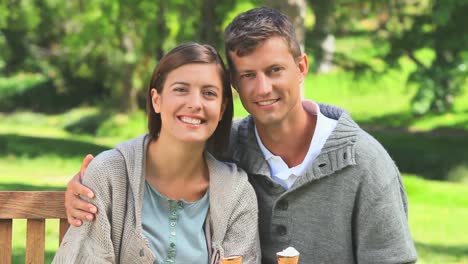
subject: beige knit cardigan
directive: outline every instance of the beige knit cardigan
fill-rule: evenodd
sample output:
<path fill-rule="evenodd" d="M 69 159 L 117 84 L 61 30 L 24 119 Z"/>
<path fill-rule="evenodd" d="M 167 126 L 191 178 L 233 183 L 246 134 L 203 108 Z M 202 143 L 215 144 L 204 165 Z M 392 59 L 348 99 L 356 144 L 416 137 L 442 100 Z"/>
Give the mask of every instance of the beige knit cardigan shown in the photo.
<path fill-rule="evenodd" d="M 85 223 L 80 227 L 70 227 L 63 240 L 52 263 L 156 263 L 147 239 L 143 235 L 141 220 L 141 212 L 144 189 L 144 166 L 147 146 L 150 140 L 147 134 L 120 144 L 116 148 L 99 154 L 91 163 L 87 169 L 82 182 L 94 191 L 95 197 L 91 202 L 95 204 L 99 210 L 94 221 Z M 210 181 L 209 186 L 209 199 L 210 205 L 205 225 L 205 229 L 210 259 L 210 263 L 217 264 L 222 257 L 237 255 L 243 256 L 243 264 L 260 263 L 261 259 L 258 230 L 258 212 L 257 201 L 254 190 L 248 181 L 246 173 L 239 169 L 235 164 L 220 162 L 208 153 L 204 153 L 209 170 Z"/>

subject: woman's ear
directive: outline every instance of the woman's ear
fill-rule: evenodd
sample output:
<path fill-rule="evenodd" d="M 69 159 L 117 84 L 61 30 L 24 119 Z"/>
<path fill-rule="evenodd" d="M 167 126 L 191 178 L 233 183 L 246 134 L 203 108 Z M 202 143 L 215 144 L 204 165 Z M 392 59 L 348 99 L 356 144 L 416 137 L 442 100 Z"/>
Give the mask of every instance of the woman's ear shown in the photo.
<path fill-rule="evenodd" d="M 155 113 L 159 114 L 161 112 L 160 107 L 161 102 L 161 97 L 155 88 L 152 88 L 151 91 L 151 97 L 153 109 Z"/>

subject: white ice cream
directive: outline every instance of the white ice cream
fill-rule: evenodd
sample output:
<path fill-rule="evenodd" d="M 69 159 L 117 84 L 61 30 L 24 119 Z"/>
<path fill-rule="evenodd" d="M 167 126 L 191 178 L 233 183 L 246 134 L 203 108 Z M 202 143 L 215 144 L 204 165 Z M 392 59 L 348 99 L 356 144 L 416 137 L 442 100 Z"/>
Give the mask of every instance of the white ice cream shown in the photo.
<path fill-rule="evenodd" d="M 289 247 L 287 248 L 282 251 L 277 253 L 277 255 L 287 257 L 291 257 L 298 256 L 300 253 L 293 247 Z"/>

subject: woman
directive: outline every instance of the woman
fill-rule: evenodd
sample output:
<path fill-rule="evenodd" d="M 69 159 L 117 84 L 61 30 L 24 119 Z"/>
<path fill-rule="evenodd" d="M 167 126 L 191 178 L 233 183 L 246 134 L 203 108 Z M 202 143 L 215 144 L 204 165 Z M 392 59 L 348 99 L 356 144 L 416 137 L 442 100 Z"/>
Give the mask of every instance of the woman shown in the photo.
<path fill-rule="evenodd" d="M 83 180 L 97 195 L 93 202 L 100 210 L 94 222 L 86 222 L 80 228 L 70 227 L 54 259 L 54 263 L 218 263 L 221 258 L 237 255 L 243 257 L 243 263 L 260 263 L 260 255 L 257 220 L 257 200 L 253 189 L 248 182 L 246 174 L 233 164 L 217 161 L 206 149 L 218 153 L 227 145 L 233 113 L 232 95 L 226 69 L 218 53 L 211 46 L 191 43 L 177 47 L 164 56 L 154 70 L 148 91 L 147 106 L 149 134 L 120 144 L 116 148 L 99 154 L 88 167 Z"/>

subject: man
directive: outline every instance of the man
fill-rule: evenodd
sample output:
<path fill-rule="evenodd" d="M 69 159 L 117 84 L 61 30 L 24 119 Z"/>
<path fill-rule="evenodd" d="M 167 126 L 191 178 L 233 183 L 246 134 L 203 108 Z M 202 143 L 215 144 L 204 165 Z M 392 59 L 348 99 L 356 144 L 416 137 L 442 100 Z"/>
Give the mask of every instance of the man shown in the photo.
<path fill-rule="evenodd" d="M 398 169 L 382 146 L 358 126 L 344 110 L 332 106 L 301 100 L 300 91 L 308 70 L 308 57 L 301 52 L 291 23 L 287 17 L 278 11 L 267 8 L 257 8 L 238 15 L 225 30 L 226 53 L 231 70 L 233 85 L 239 93 L 242 103 L 250 115 L 234 124 L 231 135 L 230 150 L 225 158 L 236 163 L 249 174 L 249 180 L 256 190 L 259 206 L 259 225 L 263 263 L 276 263 L 276 252 L 291 246 L 299 250 L 301 263 L 408 263 L 416 262 L 417 256 L 407 223 L 407 199 Z M 70 223 L 77 225 L 87 216 L 92 220 L 92 214 L 85 211 L 96 212 L 96 208 L 76 198 L 72 193 L 85 195 L 91 191 L 79 184 L 78 175 L 69 183 L 67 194 L 67 206 Z"/>

